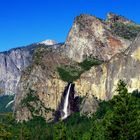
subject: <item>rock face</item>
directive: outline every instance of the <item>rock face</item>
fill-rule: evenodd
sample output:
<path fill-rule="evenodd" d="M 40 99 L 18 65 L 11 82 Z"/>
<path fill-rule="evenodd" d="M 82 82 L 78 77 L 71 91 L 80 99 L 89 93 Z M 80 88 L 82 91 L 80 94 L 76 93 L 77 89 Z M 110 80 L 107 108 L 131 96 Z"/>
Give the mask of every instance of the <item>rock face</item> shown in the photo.
<path fill-rule="evenodd" d="M 122 51 L 128 47 L 130 43 L 128 40 L 125 40 L 122 38 L 115 36 L 110 32 L 109 27 L 109 23 L 99 19 L 93 16 L 87 15 L 81 15 L 75 18 L 74 24 L 71 29 L 68 35 L 68 37 L 65 44 L 66 52 L 66 53 L 68 56 L 70 58 L 76 61 L 81 62 L 87 57 L 92 56 L 101 60 L 107 61 L 108 60 L 117 53 Z"/>
<path fill-rule="evenodd" d="M 32 45 L 30 46 L 21 48 L 13 49 L 9 51 L 1 53 L 0 54 L 0 89 L 5 93 L 9 94 L 16 93 L 16 89 L 19 81 L 20 80 L 21 72 L 24 69 L 30 64 L 31 64 L 32 60 L 32 56 L 35 46 L 36 45 Z"/>
<path fill-rule="evenodd" d="M 99 107 L 99 101 L 91 94 L 87 94 L 86 99 L 85 97 L 81 105 L 81 112 L 80 110 L 81 115 L 85 115 L 89 117 L 92 117 L 92 114 L 96 112 Z"/>
<path fill-rule="evenodd" d="M 74 86 L 76 86 L 72 83 L 68 83 L 68 84 L 65 88 L 65 89 L 61 97 L 61 100 L 59 106 L 58 105 L 57 110 L 55 114 L 55 118 L 54 121 L 57 121 L 61 119 L 61 120 L 66 118 L 72 114 L 72 113 L 77 112 L 79 111 L 79 107 L 77 95 L 75 98 L 75 93 Z M 67 116 L 64 115 L 66 115 L 64 111 L 64 108 L 66 104 L 65 105 L 66 101 L 66 97 L 68 94 L 68 89 L 69 91 L 68 102 L 67 106 L 68 104 L 67 109 Z M 69 88 L 70 85 L 70 90 Z"/>
<path fill-rule="evenodd" d="M 118 22 L 126 24 L 131 24 L 136 25 L 134 22 L 122 16 L 112 13 L 108 13 L 107 16 L 107 21 L 112 24 L 113 23 Z"/>
<path fill-rule="evenodd" d="M 54 111 L 52 110 L 57 110 L 57 106 L 58 108 L 63 93 L 65 88 L 66 85 L 67 87 L 67 83 L 63 82 L 59 77 L 58 73 L 57 72 L 57 67 L 63 64 L 66 64 L 70 62 L 69 59 L 66 58 L 62 55 L 60 55 L 58 48 L 62 46 L 61 44 L 59 47 L 55 47 L 58 49 L 56 49 L 52 47 L 49 48 L 45 47 L 41 47 L 36 50 L 34 56 L 33 60 L 33 64 L 24 71 L 18 88 L 18 94 L 17 94 L 15 103 L 16 117 L 18 121 L 28 120 L 32 117 L 31 112 L 31 111 L 28 105 L 33 106 L 31 107 L 36 108 L 40 105 L 33 103 L 35 102 L 30 102 L 24 106 L 22 106 L 22 101 L 27 98 L 27 93 L 29 93 L 30 89 L 35 91 L 37 96 L 38 96 L 41 103 L 44 104 L 44 107 L 41 107 L 41 114 L 46 120 L 47 121 L 54 119 L 53 115 Z M 39 115 L 40 112 L 36 113 L 35 109 L 32 113 L 34 115 Z"/>
<path fill-rule="evenodd" d="M 34 44 L 24 47 L 12 49 L 9 51 L 4 52 L 0 52 L 0 91 L 6 94 L 15 94 L 17 91 L 17 87 L 21 76 L 21 72 L 32 63 L 32 59 L 34 50 L 38 47 L 42 46 L 46 46 L 56 44 L 56 42 L 51 40 L 47 40 L 43 42 L 42 41 L 39 45 L 38 43 Z M 53 45 L 56 46 L 58 45 Z"/>
<path fill-rule="evenodd" d="M 124 80 L 128 85 L 130 91 L 140 88 L 140 47 L 140 36 L 137 37 L 134 42 L 130 46 L 130 41 L 124 39 L 114 35 L 110 31 L 108 22 L 100 20 L 93 16 L 87 15 L 82 15 L 76 18 L 73 26 L 69 34 L 65 44 L 50 45 L 52 47 L 39 47 L 34 51 L 33 58 L 31 65 L 24 70 L 18 86 L 18 91 L 16 95 L 15 106 L 15 114 L 18 121 L 28 120 L 34 115 L 38 116 L 39 115 L 43 116 L 47 121 L 54 119 L 54 112 L 58 109 L 64 90 L 67 85 L 59 76 L 57 68 L 61 66 L 73 63 L 74 61 L 79 62 L 90 56 L 106 61 L 105 63 L 99 66 L 93 67 L 88 71 L 82 74 L 80 78 L 75 83 L 75 89 L 76 95 L 86 98 L 82 104 L 81 110 L 81 114 L 89 114 L 89 116 L 96 111 L 98 107 L 98 103 L 94 97 L 97 97 L 98 99 L 107 100 L 113 97 L 116 93 L 115 91 L 117 83 L 120 79 Z M 30 100 L 31 91 L 33 91 L 33 95 L 37 102 Z"/>
<path fill-rule="evenodd" d="M 79 95 L 84 96 L 88 93 L 90 93 L 97 97 L 98 97 L 98 99 L 106 100 L 110 99 L 116 94 L 115 90 L 117 86 L 117 84 L 120 79 L 125 81 L 127 84 L 129 92 L 131 92 L 137 89 L 140 90 L 140 35 L 139 35 L 126 51 L 122 53 L 115 55 L 110 61 L 105 63 L 105 64 L 95 67 L 91 68 L 90 70 L 83 74 L 79 80 L 77 80 L 75 84 L 76 88 L 75 90 L 77 91 Z"/>

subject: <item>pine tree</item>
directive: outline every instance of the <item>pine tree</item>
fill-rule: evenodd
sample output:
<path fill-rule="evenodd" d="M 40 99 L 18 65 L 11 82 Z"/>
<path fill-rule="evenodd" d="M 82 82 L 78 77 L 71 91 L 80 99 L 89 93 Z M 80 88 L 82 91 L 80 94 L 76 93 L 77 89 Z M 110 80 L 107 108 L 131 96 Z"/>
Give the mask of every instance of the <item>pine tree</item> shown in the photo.
<path fill-rule="evenodd" d="M 128 92 L 126 85 L 123 81 L 120 80 L 118 84 L 118 88 L 117 89 L 118 95 L 114 97 L 111 101 L 113 107 L 113 111 L 111 111 L 107 112 L 104 118 L 104 121 L 106 129 L 106 135 L 107 139 L 114 140 L 135 140 L 140 139 L 140 111 L 139 111 L 140 109 L 138 104 L 140 104 L 140 100 L 129 93 Z"/>
<path fill-rule="evenodd" d="M 56 140 L 67 140 L 66 131 L 66 127 L 64 123 L 65 122 L 59 122 L 59 123 L 55 125 L 54 130 L 54 135 L 53 139 Z"/>

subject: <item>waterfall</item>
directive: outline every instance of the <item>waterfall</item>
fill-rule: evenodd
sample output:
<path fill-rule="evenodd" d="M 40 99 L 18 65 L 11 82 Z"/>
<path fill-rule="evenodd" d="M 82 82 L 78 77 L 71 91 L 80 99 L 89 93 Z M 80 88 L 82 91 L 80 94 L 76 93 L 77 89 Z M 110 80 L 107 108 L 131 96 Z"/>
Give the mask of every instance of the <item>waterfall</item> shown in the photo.
<path fill-rule="evenodd" d="M 67 91 L 64 103 L 63 111 L 64 113 L 64 117 L 63 115 L 62 120 L 67 118 L 69 114 L 68 115 L 68 111 L 69 97 L 71 87 L 71 83 L 70 83 Z"/>
<path fill-rule="evenodd" d="M 11 104 L 15 102 L 16 96 L 14 96 L 14 99 L 9 102 L 6 106 L 5 108 L 8 108 Z"/>
<path fill-rule="evenodd" d="M 13 100 L 11 101 L 7 104 L 5 108 L 7 108 L 16 100 Z"/>

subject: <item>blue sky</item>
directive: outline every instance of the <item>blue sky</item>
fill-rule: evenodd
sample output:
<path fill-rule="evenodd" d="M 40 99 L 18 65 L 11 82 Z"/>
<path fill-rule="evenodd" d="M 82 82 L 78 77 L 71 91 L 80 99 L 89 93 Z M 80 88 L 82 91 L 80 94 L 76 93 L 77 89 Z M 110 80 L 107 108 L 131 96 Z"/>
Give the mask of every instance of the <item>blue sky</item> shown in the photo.
<path fill-rule="evenodd" d="M 47 39 L 52 39 L 58 42 L 64 42 L 71 27 L 75 16 L 76 16 L 82 13 L 86 13 L 95 15 L 101 18 L 105 18 L 107 13 L 111 11 L 120 14 L 129 18 L 140 24 L 140 0 L 0 0 L 0 51 L 4 51 L 15 47 L 22 46 Z"/>

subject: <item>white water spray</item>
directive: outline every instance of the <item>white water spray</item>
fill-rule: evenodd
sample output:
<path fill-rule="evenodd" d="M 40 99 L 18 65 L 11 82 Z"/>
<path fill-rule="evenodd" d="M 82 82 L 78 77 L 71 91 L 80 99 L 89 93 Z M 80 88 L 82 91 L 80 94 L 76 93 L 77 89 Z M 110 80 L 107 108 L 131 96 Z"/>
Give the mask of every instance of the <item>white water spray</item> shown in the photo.
<path fill-rule="evenodd" d="M 68 89 L 65 100 L 63 109 L 64 115 L 62 118 L 62 120 L 67 118 L 69 114 L 68 115 L 68 110 L 69 96 L 71 87 L 71 83 L 68 88 Z"/>

